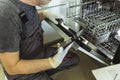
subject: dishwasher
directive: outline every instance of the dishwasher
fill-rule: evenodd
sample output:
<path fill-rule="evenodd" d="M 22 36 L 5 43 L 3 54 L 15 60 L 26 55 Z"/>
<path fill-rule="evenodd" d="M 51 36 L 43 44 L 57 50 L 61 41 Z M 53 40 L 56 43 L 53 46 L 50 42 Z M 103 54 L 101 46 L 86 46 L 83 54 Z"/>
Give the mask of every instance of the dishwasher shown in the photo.
<path fill-rule="evenodd" d="M 66 28 L 68 24 L 64 24 L 63 25 L 64 21 L 60 19 L 56 19 L 58 22 L 58 24 L 56 24 L 52 23 L 49 19 L 45 20 L 65 39 L 65 38 L 69 38 L 73 41 L 75 41 L 75 43 L 73 46 L 73 48 L 80 51 L 97 61 L 105 65 L 107 65 L 116 64 L 120 62 L 120 1 L 118 0 L 81 0 L 83 1 L 78 0 L 74 0 L 72 1 L 67 1 L 66 6 L 66 16 L 67 20 L 73 21 L 74 23 L 78 25 L 79 29 L 77 32 L 75 31 L 70 28 Z"/>

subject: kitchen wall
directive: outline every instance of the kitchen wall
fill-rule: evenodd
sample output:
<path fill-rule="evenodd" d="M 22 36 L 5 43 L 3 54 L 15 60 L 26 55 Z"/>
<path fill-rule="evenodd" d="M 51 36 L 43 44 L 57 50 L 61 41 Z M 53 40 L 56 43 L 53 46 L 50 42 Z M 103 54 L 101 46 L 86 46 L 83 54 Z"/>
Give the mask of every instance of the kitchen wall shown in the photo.
<path fill-rule="evenodd" d="M 39 7 L 37 7 L 38 11 L 43 10 L 47 10 L 51 11 L 51 12 L 56 14 L 65 19 L 64 20 L 67 20 L 65 18 L 66 16 L 66 5 L 64 3 L 67 1 L 65 0 L 53 0 L 48 4 L 50 5 Z M 61 37 L 50 25 L 49 27 L 49 23 L 48 25 L 44 20 L 42 23 L 42 27 L 44 31 L 44 43 L 47 43 L 61 38 Z"/>

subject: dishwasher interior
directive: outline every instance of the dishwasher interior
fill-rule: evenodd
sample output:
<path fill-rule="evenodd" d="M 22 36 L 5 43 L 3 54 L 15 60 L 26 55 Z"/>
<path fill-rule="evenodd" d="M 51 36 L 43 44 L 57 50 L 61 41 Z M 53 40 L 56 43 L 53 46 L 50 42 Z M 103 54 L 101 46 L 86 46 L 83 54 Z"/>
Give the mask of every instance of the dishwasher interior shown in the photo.
<path fill-rule="evenodd" d="M 85 45 L 89 46 L 89 48 L 90 48 L 96 52 L 98 57 L 102 57 L 101 60 L 106 61 L 107 61 L 107 64 L 111 64 L 114 62 L 112 62 L 115 56 L 117 50 L 120 49 L 119 47 L 120 41 L 120 1 L 116 0 L 84 0 L 80 2 L 79 0 L 73 0 L 75 1 L 70 1 L 67 6 L 67 18 L 73 21 L 78 24 L 79 24 L 79 31 L 83 31 L 82 32 L 80 36 L 81 37 L 86 41 Z M 99 50 L 97 53 L 96 49 Z M 89 45 L 90 44 L 92 45 Z"/>

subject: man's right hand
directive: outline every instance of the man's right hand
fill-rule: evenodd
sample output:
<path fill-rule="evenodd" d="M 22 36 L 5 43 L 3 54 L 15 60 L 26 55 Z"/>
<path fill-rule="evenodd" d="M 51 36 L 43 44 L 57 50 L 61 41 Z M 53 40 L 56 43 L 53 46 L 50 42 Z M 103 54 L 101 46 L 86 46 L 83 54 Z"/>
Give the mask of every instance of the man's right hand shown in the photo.
<path fill-rule="evenodd" d="M 68 52 L 70 48 L 71 48 L 74 43 L 73 41 L 71 44 L 69 44 L 64 50 L 62 46 L 58 48 L 58 51 L 56 55 L 52 57 L 49 58 L 49 61 L 51 65 L 53 68 L 57 68 L 62 62 L 64 58 Z"/>

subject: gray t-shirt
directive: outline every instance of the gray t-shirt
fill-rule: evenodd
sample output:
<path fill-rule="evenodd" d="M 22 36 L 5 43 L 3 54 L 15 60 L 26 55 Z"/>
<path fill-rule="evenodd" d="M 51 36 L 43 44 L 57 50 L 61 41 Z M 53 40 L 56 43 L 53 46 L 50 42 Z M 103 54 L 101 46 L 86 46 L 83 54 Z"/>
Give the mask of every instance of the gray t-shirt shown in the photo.
<path fill-rule="evenodd" d="M 6 3 L 1 3 L 0 1 L 0 52 L 5 52 L 5 51 L 9 52 L 12 51 L 12 52 L 16 51 L 20 51 L 20 56 L 21 58 L 25 58 L 25 56 L 29 54 L 29 58 L 30 56 L 30 55 L 34 56 L 32 55 L 34 54 L 30 54 L 35 51 L 40 45 L 41 48 L 43 43 L 42 32 L 43 32 L 41 26 L 41 22 L 39 21 L 39 17 L 37 12 L 34 6 L 31 6 L 23 3 L 19 1 L 16 6 L 18 7 L 20 11 L 24 11 L 26 15 L 28 20 L 25 25 L 22 24 L 20 18 L 16 12 L 15 14 L 16 10 L 12 8 L 11 7 L 9 3 L 8 4 Z M 23 40 L 21 37 L 20 33 L 21 27 L 21 26 L 27 29 L 25 30 L 27 31 L 23 31 L 26 32 L 26 35 L 25 35 L 27 38 Z M 10 0 L 13 1 L 14 3 L 14 0 Z M 19 0 L 15 0 L 17 1 Z"/>
<path fill-rule="evenodd" d="M 19 23 L 17 24 L 18 23 L 14 21 L 20 21 L 18 20 L 14 20 L 15 18 L 15 11 L 10 7 L 12 6 L 10 6 L 6 3 L 0 2 L 0 53 L 5 52 L 10 52 L 19 51 L 19 49 L 20 43 L 19 45 L 20 39 L 19 27 Z"/>

